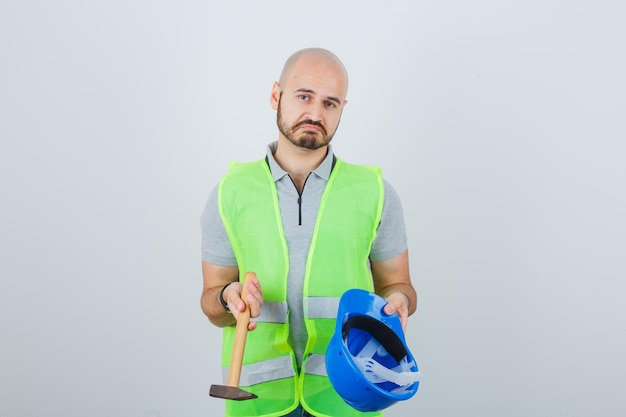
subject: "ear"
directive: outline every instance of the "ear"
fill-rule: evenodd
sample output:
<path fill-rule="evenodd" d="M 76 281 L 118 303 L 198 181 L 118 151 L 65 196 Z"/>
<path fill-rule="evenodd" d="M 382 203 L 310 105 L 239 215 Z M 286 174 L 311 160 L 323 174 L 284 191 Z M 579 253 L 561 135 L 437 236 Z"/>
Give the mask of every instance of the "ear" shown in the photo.
<path fill-rule="evenodd" d="M 270 99 L 270 104 L 273 110 L 277 110 L 281 92 L 280 85 L 276 82 L 275 81 L 272 87 Z"/>

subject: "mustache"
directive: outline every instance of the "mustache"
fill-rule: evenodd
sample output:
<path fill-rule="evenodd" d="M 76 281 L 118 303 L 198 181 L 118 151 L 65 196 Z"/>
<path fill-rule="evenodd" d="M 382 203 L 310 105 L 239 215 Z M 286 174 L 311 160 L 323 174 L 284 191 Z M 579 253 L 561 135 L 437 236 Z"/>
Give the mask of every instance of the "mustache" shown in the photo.
<path fill-rule="evenodd" d="M 327 133 L 325 127 L 318 121 L 314 121 L 310 119 L 307 119 L 300 122 L 295 125 L 294 126 L 292 130 L 294 131 L 298 128 L 304 125 L 313 125 L 319 127 L 325 136 Z"/>

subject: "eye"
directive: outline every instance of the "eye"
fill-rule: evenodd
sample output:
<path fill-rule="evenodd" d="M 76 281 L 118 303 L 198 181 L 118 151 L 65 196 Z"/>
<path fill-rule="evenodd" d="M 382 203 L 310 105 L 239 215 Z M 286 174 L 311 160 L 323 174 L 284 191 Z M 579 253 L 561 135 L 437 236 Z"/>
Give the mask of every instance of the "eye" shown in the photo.
<path fill-rule="evenodd" d="M 326 106 L 330 108 L 334 108 L 336 107 L 336 103 L 332 101 L 329 100 L 325 102 Z"/>
<path fill-rule="evenodd" d="M 297 96 L 299 97 L 298 98 L 302 100 L 309 100 L 309 96 L 305 94 L 301 94 Z"/>

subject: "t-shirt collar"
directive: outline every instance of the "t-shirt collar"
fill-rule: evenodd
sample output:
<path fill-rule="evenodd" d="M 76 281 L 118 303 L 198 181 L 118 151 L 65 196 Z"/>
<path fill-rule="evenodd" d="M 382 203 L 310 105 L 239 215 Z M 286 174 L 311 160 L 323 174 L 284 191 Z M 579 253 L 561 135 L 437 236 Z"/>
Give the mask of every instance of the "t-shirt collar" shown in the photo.
<path fill-rule="evenodd" d="M 276 141 L 268 144 L 266 155 L 266 159 L 275 182 L 289 174 L 284 170 L 282 169 L 275 159 L 273 155 L 277 148 L 278 142 Z M 333 167 L 334 155 L 331 145 L 329 143 L 327 155 L 322 162 L 312 173 L 325 180 L 328 181 L 331 172 Z"/>

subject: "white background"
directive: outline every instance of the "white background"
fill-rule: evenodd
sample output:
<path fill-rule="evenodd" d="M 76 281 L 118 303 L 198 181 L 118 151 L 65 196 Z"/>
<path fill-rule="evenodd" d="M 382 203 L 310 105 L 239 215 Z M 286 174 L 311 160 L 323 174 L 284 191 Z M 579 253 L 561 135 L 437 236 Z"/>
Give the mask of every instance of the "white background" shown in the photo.
<path fill-rule="evenodd" d="M 421 302 L 409 325 L 408 343 L 425 376 L 416 397 L 387 409 L 387 416 L 626 416 L 626 235 L 624 182 L 626 178 L 626 4 L 621 0 L 439 1 L 262 1 L 140 1 L 3 1 L 0 10 L 0 331 L 0 416 L 92 416 L 181 417 L 222 415 L 223 401 L 208 397 L 209 385 L 221 382 L 219 363 L 220 331 L 209 324 L 198 306 L 201 290 L 199 217 L 208 193 L 232 160 L 247 161 L 263 157 L 266 144 L 278 137 L 268 95 L 288 55 L 302 47 L 321 46 L 336 52 L 350 72 L 349 102 L 333 144 L 339 156 L 352 163 L 379 164 L 402 198 L 408 231 L 412 277 Z"/>

